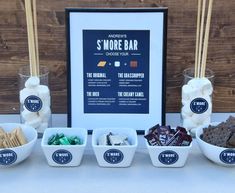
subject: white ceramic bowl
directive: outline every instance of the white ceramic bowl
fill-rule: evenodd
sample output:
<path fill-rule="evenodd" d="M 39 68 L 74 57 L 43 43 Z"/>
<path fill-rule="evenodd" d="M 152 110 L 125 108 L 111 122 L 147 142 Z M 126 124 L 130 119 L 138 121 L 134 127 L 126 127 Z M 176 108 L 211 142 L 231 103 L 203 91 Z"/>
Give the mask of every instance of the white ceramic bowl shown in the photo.
<path fill-rule="evenodd" d="M 51 166 L 58 166 L 62 167 L 69 166 L 76 166 L 80 165 L 87 142 L 87 130 L 83 128 L 47 128 L 44 132 L 43 137 L 41 142 L 41 146 L 48 163 Z M 79 145 L 48 145 L 48 140 L 52 135 L 58 133 L 58 134 L 62 133 L 66 136 L 76 136 L 80 138 L 83 144 Z"/>
<path fill-rule="evenodd" d="M 37 138 L 37 134 L 36 130 L 32 127 L 27 125 L 15 123 L 0 123 L 0 127 L 4 129 L 7 132 L 9 132 L 18 127 L 22 128 L 22 130 L 28 142 L 28 143 L 17 147 L 9 148 L 4 148 L 0 149 L 0 167 L 4 167 L 11 166 L 15 165 L 21 162 L 27 158 L 31 153 L 36 142 Z"/>
<path fill-rule="evenodd" d="M 235 148 L 225 148 L 213 145 L 206 142 L 201 139 L 201 135 L 203 134 L 203 128 L 209 127 L 208 126 L 207 124 L 206 126 L 198 128 L 196 131 L 196 136 L 197 142 L 203 154 L 210 160 L 220 165 L 227 166 L 235 166 Z M 214 122 L 209 125 L 217 125 L 220 123 Z"/>
<path fill-rule="evenodd" d="M 192 141 L 191 144 L 188 146 L 153 146 L 149 145 L 148 141 L 146 139 L 146 145 L 149 152 L 150 157 L 153 165 L 157 167 L 183 167 L 185 164 L 187 160 L 190 150 L 192 146 Z M 149 128 L 145 131 L 145 135 L 149 132 Z"/>
<path fill-rule="evenodd" d="M 98 164 L 102 167 L 128 167 L 131 165 L 135 152 L 138 143 L 136 130 L 129 128 L 98 128 L 94 130 L 93 129 L 92 138 L 92 146 L 95 153 Z M 104 134 L 109 134 L 107 133 L 111 132 L 114 134 L 126 135 L 130 144 L 129 146 L 114 146 L 102 145 L 98 145 L 98 140 L 100 136 Z"/>

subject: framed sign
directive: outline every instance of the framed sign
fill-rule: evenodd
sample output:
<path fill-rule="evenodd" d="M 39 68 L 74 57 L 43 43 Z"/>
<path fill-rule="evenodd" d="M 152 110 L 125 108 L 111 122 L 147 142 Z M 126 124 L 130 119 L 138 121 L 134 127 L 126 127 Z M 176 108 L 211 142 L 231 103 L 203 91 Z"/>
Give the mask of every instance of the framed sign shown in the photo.
<path fill-rule="evenodd" d="M 68 73 L 68 126 L 73 127 L 83 127 L 89 130 L 98 128 L 111 127 L 134 128 L 140 133 L 158 123 L 165 124 L 165 85 L 166 51 L 167 17 L 167 9 L 161 8 L 156 8 L 152 9 L 66 9 L 68 61 L 67 67 Z"/>

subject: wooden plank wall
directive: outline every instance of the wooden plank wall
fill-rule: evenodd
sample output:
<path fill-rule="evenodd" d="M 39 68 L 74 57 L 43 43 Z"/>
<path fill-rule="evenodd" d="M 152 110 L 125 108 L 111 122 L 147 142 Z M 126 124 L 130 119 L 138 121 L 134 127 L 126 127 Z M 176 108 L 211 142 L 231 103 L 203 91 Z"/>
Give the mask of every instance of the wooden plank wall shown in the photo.
<path fill-rule="evenodd" d="M 41 65 L 46 65 L 50 68 L 51 74 L 52 107 L 54 113 L 65 113 L 67 104 L 66 97 L 66 49 L 65 30 L 64 7 L 149 7 L 166 6 L 169 8 L 168 29 L 167 85 L 167 97 L 166 101 L 167 107 L 167 112 L 180 112 L 180 92 L 182 80 L 182 71 L 188 67 L 193 66 L 194 60 L 196 10 L 197 0 L 91 0 L 37 0 L 38 11 L 39 41 Z M 0 113 L 18 113 L 19 109 L 18 97 L 17 74 L 19 67 L 28 63 L 28 51 L 27 44 L 26 25 L 23 0 L 9 0 L 11 1 L 0 0 L 0 100 Z M 215 83 L 215 89 L 213 102 L 214 112 L 235 112 L 235 0 L 217 0 L 214 4 L 208 58 L 208 67 L 214 71 L 216 76 Z"/>

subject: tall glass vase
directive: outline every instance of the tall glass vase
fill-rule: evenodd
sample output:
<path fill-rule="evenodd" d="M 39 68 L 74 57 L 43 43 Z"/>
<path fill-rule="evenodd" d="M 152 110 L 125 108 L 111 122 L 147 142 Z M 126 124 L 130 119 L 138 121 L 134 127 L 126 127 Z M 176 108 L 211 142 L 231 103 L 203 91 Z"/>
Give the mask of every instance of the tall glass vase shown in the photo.
<path fill-rule="evenodd" d="M 194 75 L 194 70 L 193 68 L 189 68 L 183 71 L 184 80 L 182 88 L 182 95 L 181 99 L 182 105 L 181 113 L 182 123 L 183 127 L 187 128 L 191 133 L 193 135 L 195 134 L 195 130 L 196 128 L 204 125 L 208 125 L 211 121 L 212 107 L 212 99 L 214 79 L 214 72 L 209 69 L 206 70 L 205 77 L 201 78 L 195 78 Z"/>
<path fill-rule="evenodd" d="M 51 100 L 49 86 L 49 69 L 45 66 L 40 66 L 40 71 L 38 76 L 31 76 L 29 66 L 22 66 L 19 71 L 19 92 L 20 108 L 20 112 L 21 122 L 29 125 L 35 128 L 39 133 L 43 133 L 46 128 L 51 127 Z"/>

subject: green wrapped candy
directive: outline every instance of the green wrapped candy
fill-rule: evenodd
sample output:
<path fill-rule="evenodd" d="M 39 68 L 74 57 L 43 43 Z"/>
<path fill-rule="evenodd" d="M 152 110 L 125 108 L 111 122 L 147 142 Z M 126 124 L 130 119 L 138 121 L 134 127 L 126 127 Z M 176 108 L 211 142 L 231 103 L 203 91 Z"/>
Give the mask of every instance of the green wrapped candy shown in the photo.
<path fill-rule="evenodd" d="M 81 145 L 82 143 L 80 138 L 76 136 L 72 136 L 70 137 L 66 136 L 62 133 L 58 134 L 58 133 L 56 134 L 51 136 L 48 140 L 48 145 Z"/>

